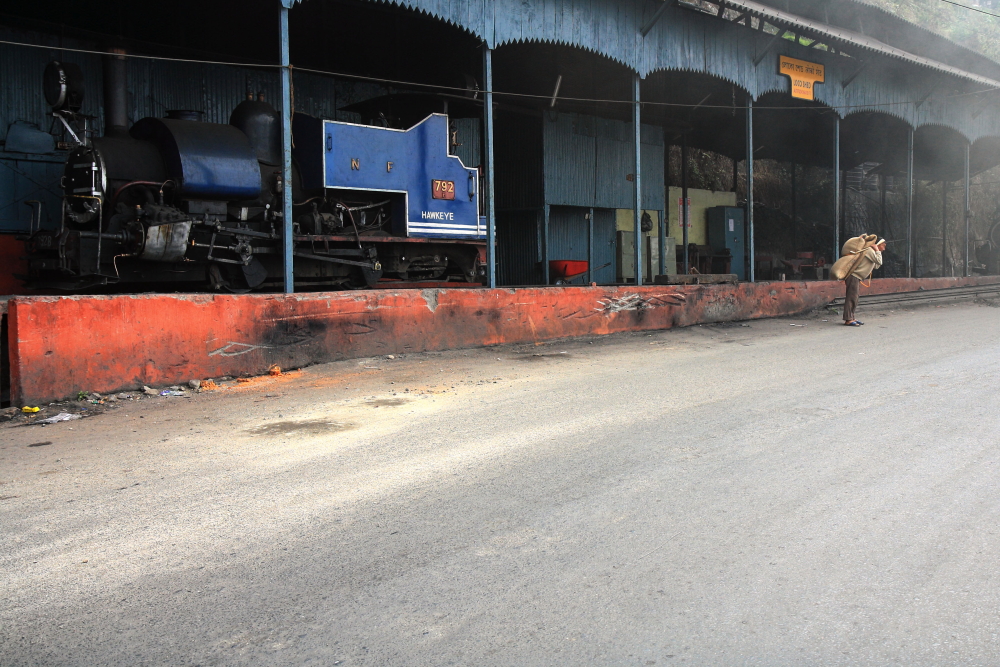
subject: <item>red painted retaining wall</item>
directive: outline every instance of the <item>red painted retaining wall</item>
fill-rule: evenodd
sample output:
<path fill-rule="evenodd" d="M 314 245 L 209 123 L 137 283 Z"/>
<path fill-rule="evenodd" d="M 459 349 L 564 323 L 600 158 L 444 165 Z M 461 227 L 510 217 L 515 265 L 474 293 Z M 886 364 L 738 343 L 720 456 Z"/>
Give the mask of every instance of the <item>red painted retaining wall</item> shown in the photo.
<path fill-rule="evenodd" d="M 844 293 L 841 282 L 826 281 L 700 286 L 586 287 L 506 289 L 472 289 L 382 290 L 292 295 L 180 295 L 15 297 L 9 303 L 9 332 L 13 401 L 17 404 L 42 402 L 66 397 L 80 390 L 104 392 L 177 383 L 197 378 L 264 373 L 273 363 L 287 369 L 344 358 L 545 340 L 573 336 L 668 328 L 702 323 L 752 319 L 801 313 L 826 304 Z M 875 280 L 862 294 L 880 294 L 1000 282 L 1000 277 Z"/>

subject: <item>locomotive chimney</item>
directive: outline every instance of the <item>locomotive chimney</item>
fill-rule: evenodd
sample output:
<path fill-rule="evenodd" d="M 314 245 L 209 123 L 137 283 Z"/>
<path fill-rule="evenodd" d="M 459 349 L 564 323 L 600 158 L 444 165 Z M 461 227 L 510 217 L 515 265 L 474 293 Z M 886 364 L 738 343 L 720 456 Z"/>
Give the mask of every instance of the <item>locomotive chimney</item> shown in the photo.
<path fill-rule="evenodd" d="M 124 49 L 112 48 L 109 55 L 105 56 L 103 65 L 104 95 L 105 136 L 111 137 L 120 136 L 127 136 L 128 130 L 126 71 L 126 64 L 124 56 Z"/>

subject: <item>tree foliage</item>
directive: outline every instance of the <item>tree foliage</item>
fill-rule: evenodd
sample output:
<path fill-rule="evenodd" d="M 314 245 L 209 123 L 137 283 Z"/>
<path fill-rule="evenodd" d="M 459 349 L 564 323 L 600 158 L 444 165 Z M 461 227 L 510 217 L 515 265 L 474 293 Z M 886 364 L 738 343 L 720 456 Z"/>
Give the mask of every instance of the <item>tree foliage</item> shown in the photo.
<path fill-rule="evenodd" d="M 1000 61 L 1000 19 L 982 12 L 937 0 L 862 0 L 868 4 L 878 7 L 904 19 L 941 35 L 957 43 L 980 53 L 996 61 Z M 980 0 L 977 9 L 1000 15 L 1000 2 Z M 977 5 L 976 0 L 958 0 L 963 4 L 970 6 Z"/>

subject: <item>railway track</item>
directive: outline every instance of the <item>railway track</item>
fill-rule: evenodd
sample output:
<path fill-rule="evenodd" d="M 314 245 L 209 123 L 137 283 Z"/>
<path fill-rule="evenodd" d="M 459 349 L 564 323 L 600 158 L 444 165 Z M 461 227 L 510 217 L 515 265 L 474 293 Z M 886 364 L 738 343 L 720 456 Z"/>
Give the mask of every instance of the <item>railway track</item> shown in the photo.
<path fill-rule="evenodd" d="M 941 301 L 975 300 L 979 298 L 990 299 L 1000 298 L 1000 284 L 960 287 L 931 290 L 921 290 L 913 292 L 873 295 L 862 295 L 860 301 L 861 305 L 920 303 L 931 303 Z M 845 299 L 841 297 L 834 300 L 829 306 L 843 306 Z"/>

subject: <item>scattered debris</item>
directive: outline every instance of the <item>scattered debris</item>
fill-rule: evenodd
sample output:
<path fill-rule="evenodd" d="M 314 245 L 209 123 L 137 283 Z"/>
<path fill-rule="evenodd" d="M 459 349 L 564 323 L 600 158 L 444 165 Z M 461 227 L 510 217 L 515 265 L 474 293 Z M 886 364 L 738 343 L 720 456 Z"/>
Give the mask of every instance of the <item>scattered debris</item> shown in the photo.
<path fill-rule="evenodd" d="M 395 358 L 395 356 L 391 354 L 386 356 L 387 359 L 394 360 Z"/>
<path fill-rule="evenodd" d="M 252 378 L 246 377 L 240 377 L 236 379 L 237 383 L 246 383 L 251 382 Z"/>
<path fill-rule="evenodd" d="M 28 445 L 26 446 L 28 447 L 39 447 L 52 445 L 54 443 L 51 441 L 44 441 L 42 442 L 33 443 Z"/>
<path fill-rule="evenodd" d="M 218 389 L 218 385 L 216 384 L 214 380 L 209 379 L 199 382 L 199 389 L 202 391 L 210 391 Z"/>
<path fill-rule="evenodd" d="M 24 413 L 30 414 L 32 413 L 36 413 L 40 411 L 40 407 L 35 407 L 25 406 L 21 408 L 21 412 Z"/>
<path fill-rule="evenodd" d="M 279 365 L 272 365 L 268 370 L 268 374 L 271 376 L 278 376 L 282 375 L 282 371 Z"/>
<path fill-rule="evenodd" d="M 188 386 L 192 389 L 193 389 L 197 390 L 201 388 L 202 382 L 199 380 L 195 379 L 188 381 Z"/>
<path fill-rule="evenodd" d="M 159 393 L 160 396 L 171 397 L 186 397 L 190 395 L 186 392 L 178 389 L 165 389 Z"/>
<path fill-rule="evenodd" d="M 15 407 L 0 409 L 0 422 L 9 421 L 13 419 L 17 414 L 20 414 L 21 410 Z"/>
<path fill-rule="evenodd" d="M 150 396 L 157 396 L 160 394 L 156 390 L 151 388 L 148 386 L 143 385 L 142 388 L 143 393 Z"/>
<path fill-rule="evenodd" d="M 127 400 L 133 398 L 131 394 L 123 392 L 116 395 L 118 399 Z"/>
<path fill-rule="evenodd" d="M 83 415 L 64 412 L 60 412 L 58 415 L 32 422 L 34 424 L 51 424 L 79 419 L 81 419 Z"/>

